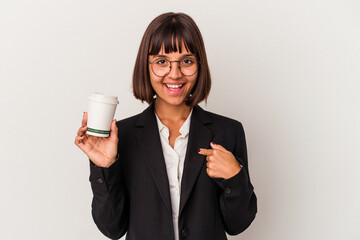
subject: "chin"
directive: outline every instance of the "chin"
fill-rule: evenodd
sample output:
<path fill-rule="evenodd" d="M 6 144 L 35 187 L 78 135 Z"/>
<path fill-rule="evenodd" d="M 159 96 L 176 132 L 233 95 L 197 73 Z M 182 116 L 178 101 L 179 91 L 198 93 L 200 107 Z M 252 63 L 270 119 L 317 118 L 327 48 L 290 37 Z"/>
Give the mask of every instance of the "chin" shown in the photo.
<path fill-rule="evenodd" d="M 179 106 L 185 104 L 186 106 L 185 99 L 181 98 L 182 99 L 161 99 L 161 101 L 166 103 L 167 104 L 175 106 Z"/>
<path fill-rule="evenodd" d="M 185 104 L 185 101 L 183 100 L 181 101 L 169 101 L 166 103 L 173 105 L 179 106 Z"/>

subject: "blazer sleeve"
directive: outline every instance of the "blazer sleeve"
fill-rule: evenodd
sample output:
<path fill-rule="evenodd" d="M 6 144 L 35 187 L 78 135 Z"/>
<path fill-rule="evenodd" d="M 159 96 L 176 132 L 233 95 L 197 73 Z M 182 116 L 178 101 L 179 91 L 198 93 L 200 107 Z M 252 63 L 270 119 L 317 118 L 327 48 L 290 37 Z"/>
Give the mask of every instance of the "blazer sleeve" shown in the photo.
<path fill-rule="evenodd" d="M 243 166 L 239 173 L 231 178 L 226 180 L 218 178 L 214 179 L 221 190 L 220 195 L 220 207 L 224 222 L 226 232 L 231 235 L 235 235 L 240 233 L 248 227 L 254 219 L 257 212 L 257 199 L 253 189 L 254 189 L 250 181 L 248 166 L 247 152 L 244 129 L 241 123 L 239 123 L 238 128 L 236 147 L 234 149 L 233 154 L 238 161 Z"/>
<path fill-rule="evenodd" d="M 97 167 L 90 160 L 90 181 L 93 194 L 92 207 L 92 213 L 93 219 L 98 228 L 103 234 L 111 239 L 119 239 L 125 234 L 128 228 L 128 221 L 129 215 L 126 201 L 125 189 L 123 181 L 121 177 L 120 161 L 118 160 L 108 168 Z"/>

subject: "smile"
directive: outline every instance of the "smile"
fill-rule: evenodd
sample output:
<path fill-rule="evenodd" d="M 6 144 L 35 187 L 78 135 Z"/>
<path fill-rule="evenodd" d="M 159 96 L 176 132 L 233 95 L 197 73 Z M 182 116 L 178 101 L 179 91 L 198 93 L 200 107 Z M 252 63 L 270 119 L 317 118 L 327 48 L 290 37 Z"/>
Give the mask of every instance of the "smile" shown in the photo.
<path fill-rule="evenodd" d="M 185 87 L 183 87 L 187 84 L 186 83 L 178 84 L 171 84 L 163 83 L 163 84 L 165 88 L 167 93 L 172 96 L 178 96 L 182 94 L 183 94 Z"/>
<path fill-rule="evenodd" d="M 164 84 L 167 88 L 172 89 L 181 89 L 185 84 L 172 85 L 168 84 Z"/>

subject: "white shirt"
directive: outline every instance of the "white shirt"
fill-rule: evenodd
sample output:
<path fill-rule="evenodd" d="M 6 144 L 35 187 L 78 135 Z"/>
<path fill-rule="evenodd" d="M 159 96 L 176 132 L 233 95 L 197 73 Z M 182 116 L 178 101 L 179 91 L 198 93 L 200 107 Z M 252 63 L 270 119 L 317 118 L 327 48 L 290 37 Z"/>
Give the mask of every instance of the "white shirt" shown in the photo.
<path fill-rule="evenodd" d="M 179 130 L 181 135 L 177 137 L 174 144 L 174 148 L 171 147 L 169 143 L 169 130 L 160 120 L 156 113 L 155 113 L 159 130 L 161 143 L 165 161 L 169 183 L 172 211 L 175 239 L 177 240 L 179 239 L 178 228 L 178 218 L 180 202 L 181 185 L 181 181 L 184 167 L 184 163 L 188 140 L 188 136 L 189 132 L 191 115 L 192 115 L 192 109 L 189 115 Z"/>

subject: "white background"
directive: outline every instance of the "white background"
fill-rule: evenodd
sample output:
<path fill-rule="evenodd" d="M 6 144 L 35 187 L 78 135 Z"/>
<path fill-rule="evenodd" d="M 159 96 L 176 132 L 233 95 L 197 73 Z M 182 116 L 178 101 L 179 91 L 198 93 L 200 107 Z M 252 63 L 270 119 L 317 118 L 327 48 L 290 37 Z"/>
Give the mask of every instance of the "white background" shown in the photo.
<path fill-rule="evenodd" d="M 243 233 L 229 239 L 264 240 L 317 240 L 360 239 L 359 225 L 360 221 L 360 160 L 360 95 L 360 2 L 356 0 L 314 0 L 194 1 L 173 1 L 69 0 L 56 1 L 52 0 L 13 0 L 0 2 L 0 137 L 1 168 L 0 181 L 0 239 L 68 239 L 72 240 L 107 239 L 96 228 L 90 213 L 92 195 L 88 179 L 89 173 L 88 159 L 73 143 L 83 113 L 87 107 L 87 97 L 93 90 L 119 96 L 120 103 L 115 118 L 120 119 L 139 113 L 148 106 L 133 98 L 131 84 L 133 66 L 142 35 L 150 21 L 161 13 L 171 11 L 187 13 L 196 21 L 203 35 L 213 80 L 212 90 L 207 105 L 201 104 L 205 109 L 242 121 L 247 139 L 251 179 L 258 197 L 258 214 L 252 225 Z"/>

